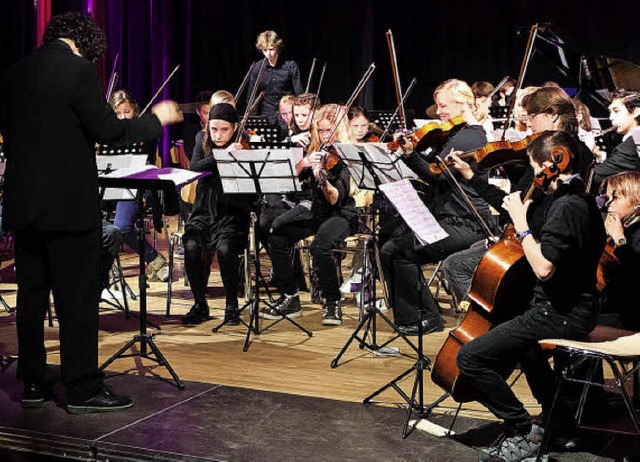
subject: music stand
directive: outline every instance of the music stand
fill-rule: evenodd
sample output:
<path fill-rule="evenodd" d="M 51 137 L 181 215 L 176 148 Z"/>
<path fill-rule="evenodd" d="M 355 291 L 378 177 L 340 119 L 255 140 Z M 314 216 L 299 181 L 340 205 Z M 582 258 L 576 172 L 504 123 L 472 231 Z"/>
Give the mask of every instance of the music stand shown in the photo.
<path fill-rule="evenodd" d="M 335 147 L 345 163 L 352 177 L 360 189 L 373 190 L 375 195 L 380 195 L 379 186 L 382 184 L 397 181 L 404 178 L 415 178 L 415 174 L 394 154 L 390 153 L 385 143 L 362 143 L 348 144 L 334 143 Z M 331 361 L 331 367 L 335 368 L 339 365 L 339 361 L 354 340 L 358 341 L 360 349 L 365 348 L 374 351 L 380 350 L 400 336 L 418 354 L 418 349 L 406 336 L 398 331 L 396 325 L 377 307 L 376 278 L 372 276 L 372 288 L 373 298 L 367 305 L 364 301 L 364 294 L 361 292 L 360 311 L 360 322 L 336 357 Z M 377 345 L 377 326 L 376 315 L 380 316 L 391 328 L 396 335 L 381 345 Z M 376 218 L 377 214 L 375 209 L 372 214 L 372 222 L 367 241 L 375 253 L 379 274 L 383 276 L 377 250 Z M 365 271 L 371 267 L 366 246 L 363 252 L 363 267 Z M 371 343 L 367 342 L 367 337 L 371 337 Z M 374 198 L 374 207 L 377 202 Z M 363 281 L 367 279 L 363 275 Z"/>
<path fill-rule="evenodd" d="M 178 169 L 166 168 L 160 169 L 149 166 L 139 168 L 124 168 L 104 176 L 98 176 L 98 184 L 104 194 L 104 188 L 119 188 L 158 191 L 162 190 L 166 194 L 175 194 L 176 190 L 195 180 L 210 175 L 210 172 L 195 173 Z M 118 358 L 133 357 L 137 356 L 151 360 L 166 368 L 180 390 L 186 387 L 154 342 L 154 336 L 147 333 L 146 275 L 144 253 L 140 251 L 139 260 L 139 333 L 99 367 L 102 371 Z M 145 238 L 142 194 L 136 194 L 136 200 L 139 206 L 139 228 L 138 241 L 141 249 Z M 131 348 L 139 341 L 140 349 L 138 353 L 124 354 L 127 350 Z M 149 353 L 147 347 L 151 350 Z"/>
<path fill-rule="evenodd" d="M 300 186 L 294 165 L 302 158 L 303 153 L 301 147 L 291 149 L 235 150 L 213 150 L 213 155 L 216 160 L 224 194 L 275 194 L 300 191 Z M 268 290 L 261 273 L 260 264 L 260 249 L 259 228 L 260 206 L 255 211 L 253 226 L 254 231 L 253 240 L 254 251 L 253 262 L 255 275 L 253 289 L 250 290 L 249 299 L 240 311 L 249 307 L 250 315 L 249 322 L 240 321 L 248 328 L 243 351 L 247 351 L 250 345 L 251 333 L 258 335 L 282 321 L 286 320 L 311 337 L 313 334 L 294 320 L 279 312 L 283 316 L 260 330 L 259 324 L 259 307 L 261 302 L 277 311 L 275 307 L 260 299 L 260 286 Z M 220 325 L 211 330 L 216 333 L 227 321 L 223 321 Z"/>
<path fill-rule="evenodd" d="M 404 439 L 410 434 L 409 423 L 414 411 L 421 417 L 428 415 L 432 409 L 424 405 L 424 385 L 423 376 L 425 370 L 429 370 L 431 361 L 423 354 L 423 312 L 419 310 L 418 331 L 418 343 L 417 347 L 403 334 L 397 330 L 397 326 L 392 322 L 380 311 L 375 302 L 375 278 L 373 278 L 374 302 L 365 307 L 365 313 L 358 326 L 336 358 L 331 363 L 332 368 L 337 367 L 339 359 L 355 338 L 360 344 L 361 348 L 367 346 L 371 349 L 375 347 L 381 348 L 400 336 L 417 354 L 417 359 L 412 366 L 388 383 L 371 394 L 363 400 L 363 404 L 368 404 L 375 397 L 387 389 L 392 388 L 401 396 L 408 406 L 402 434 Z M 394 154 L 389 153 L 384 143 L 368 143 L 364 144 L 334 144 L 347 166 L 353 178 L 362 189 L 372 189 L 378 192 L 383 184 L 394 183 L 407 178 L 415 178 L 415 174 Z M 376 346 L 376 315 L 380 316 L 394 331 L 397 335 L 393 337 L 382 345 Z M 415 377 L 410 397 L 397 385 L 415 371 Z M 374 246 L 376 246 L 375 221 L 370 235 Z M 371 329 L 372 344 L 366 345 L 366 336 Z M 360 338 L 357 333 L 366 325 L 365 334 Z M 434 233 L 433 240 L 442 239 L 442 234 Z M 423 236 L 416 233 L 419 239 Z M 408 224 L 413 224 L 409 219 Z"/>

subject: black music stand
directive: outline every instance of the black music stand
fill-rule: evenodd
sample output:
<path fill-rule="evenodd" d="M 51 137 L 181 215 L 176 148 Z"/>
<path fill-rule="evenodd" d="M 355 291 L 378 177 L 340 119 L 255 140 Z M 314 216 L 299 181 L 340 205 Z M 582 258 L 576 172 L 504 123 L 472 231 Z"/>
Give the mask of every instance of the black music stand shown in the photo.
<path fill-rule="evenodd" d="M 365 143 L 345 144 L 335 143 L 334 145 L 348 168 L 352 177 L 360 189 L 373 190 L 375 195 L 380 195 L 379 185 L 385 183 L 396 181 L 406 177 L 415 177 L 414 173 L 397 157 L 389 153 L 385 143 Z M 376 301 L 376 278 L 372 276 L 372 285 L 373 299 L 367 304 L 364 300 L 364 293 L 361 293 L 359 324 L 338 354 L 331 362 L 331 367 L 335 368 L 339 365 L 339 361 L 354 340 L 358 342 L 361 349 L 365 348 L 377 352 L 400 337 L 419 355 L 418 349 L 406 336 L 398 331 L 397 327 L 378 307 Z M 377 210 L 373 209 L 371 228 L 367 230 L 369 234 L 368 242 L 374 253 L 379 274 L 382 278 L 382 272 L 378 257 L 376 223 Z M 380 316 L 391 328 L 396 335 L 379 346 L 377 342 L 377 326 L 376 315 Z M 366 246 L 363 252 L 363 268 L 365 272 L 371 266 Z M 374 207 L 377 201 L 373 199 Z M 367 341 L 370 336 L 370 342 Z"/>
<path fill-rule="evenodd" d="M 147 334 L 147 318 L 146 277 L 144 253 L 140 251 L 139 263 L 139 334 L 135 335 L 132 339 L 98 368 L 102 371 L 118 358 L 133 357 L 138 356 L 155 362 L 167 369 L 179 389 L 186 387 L 154 342 L 154 334 Z M 197 175 L 193 175 L 188 179 L 181 177 L 179 186 L 170 179 L 160 178 L 165 175 L 180 173 L 179 169 L 164 168 L 160 169 L 150 167 L 141 169 L 125 176 L 98 176 L 98 184 L 103 193 L 105 188 L 119 188 L 158 191 L 162 190 L 166 194 L 176 194 L 176 189 L 211 173 L 204 172 Z M 139 206 L 139 229 L 138 240 L 141 249 L 145 238 L 142 194 L 136 194 L 136 200 Z M 124 354 L 131 347 L 140 342 L 140 351 L 136 353 Z M 110 175 L 119 174 L 115 172 Z M 184 172 L 190 174 L 193 172 Z"/>
<path fill-rule="evenodd" d="M 259 195 L 264 194 L 294 192 L 300 191 L 300 186 L 294 166 L 297 161 L 301 159 L 303 154 L 301 147 L 287 150 L 277 149 L 227 151 L 223 150 L 214 150 L 213 155 L 216 159 L 219 173 L 224 193 L 229 194 L 247 193 Z M 262 276 L 260 266 L 260 249 L 259 228 L 260 206 L 255 209 L 253 223 L 254 234 L 253 239 L 254 251 L 253 262 L 255 275 L 253 288 L 250 292 L 248 301 L 239 311 L 249 308 L 250 316 L 248 324 L 241 320 L 247 328 L 246 338 L 243 351 L 247 351 L 250 345 L 251 333 L 258 335 L 284 320 L 286 320 L 311 337 L 313 334 L 294 320 L 282 314 L 280 318 L 269 324 L 261 330 L 259 324 L 259 311 L 260 303 L 264 303 L 271 308 L 276 308 L 260 298 L 260 288 L 262 287 L 270 294 Z M 225 321 L 211 331 L 216 332 L 225 325 Z"/>
<path fill-rule="evenodd" d="M 368 346 L 369 349 L 381 348 L 400 337 L 416 352 L 417 356 L 415 363 L 408 369 L 364 399 L 363 403 L 368 404 L 378 395 L 389 388 L 393 388 L 404 400 L 407 404 L 407 413 L 404 424 L 402 435 L 404 439 L 414 430 L 409 428 L 410 419 L 414 412 L 422 418 L 428 415 L 433 408 L 424 405 L 424 371 L 429 370 L 431 361 L 423 354 L 423 313 L 419 310 L 420 316 L 418 323 L 418 343 L 417 347 L 403 334 L 397 330 L 397 326 L 381 313 L 375 302 L 375 284 L 374 286 L 374 302 L 365 307 L 365 313 L 358 326 L 336 358 L 331 362 L 331 367 L 337 367 L 339 359 L 354 339 L 360 343 L 360 347 Z M 373 143 L 348 145 L 334 144 L 344 161 L 347 165 L 352 176 L 361 189 L 374 189 L 378 194 L 380 185 L 416 176 L 398 157 L 389 153 L 385 144 Z M 376 315 L 380 316 L 394 331 L 397 335 L 378 347 L 376 343 Z M 397 385 L 415 371 L 415 377 L 410 397 Z M 374 246 L 376 245 L 375 222 L 370 235 Z M 367 345 L 366 340 L 368 331 L 371 330 L 372 343 Z M 364 336 L 359 337 L 358 333 L 366 325 Z"/>

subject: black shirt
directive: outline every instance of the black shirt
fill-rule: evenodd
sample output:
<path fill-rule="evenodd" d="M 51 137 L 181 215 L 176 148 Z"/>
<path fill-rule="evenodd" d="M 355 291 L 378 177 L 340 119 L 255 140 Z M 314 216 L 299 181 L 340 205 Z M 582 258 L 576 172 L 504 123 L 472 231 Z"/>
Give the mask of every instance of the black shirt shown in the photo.
<path fill-rule="evenodd" d="M 594 176 L 591 191 L 596 191 L 599 186 L 605 178 L 614 174 L 626 171 L 640 170 L 640 163 L 639 152 L 637 148 L 633 137 L 629 136 L 628 138 L 613 149 L 611 153 L 604 162 L 595 166 Z"/>
<path fill-rule="evenodd" d="M 280 55 L 275 66 L 271 66 L 267 61 L 265 67 L 264 73 L 256 94 L 256 98 L 262 90 L 266 93 L 258 109 L 254 114 L 267 116 L 270 123 L 275 123 L 275 116 L 278 112 L 278 104 L 283 95 L 290 94 L 299 95 L 302 91 L 302 86 L 300 80 L 300 72 L 298 66 L 295 61 L 289 60 L 285 60 Z M 247 95 L 251 95 L 261 68 L 263 59 L 254 63 L 251 68 L 249 80 L 247 88 Z"/>
<path fill-rule="evenodd" d="M 555 266 L 554 274 L 546 281 L 537 281 L 534 290 L 534 299 L 550 301 L 555 310 L 561 313 L 568 313 L 583 294 L 596 294 L 596 270 L 606 242 L 604 224 L 594 198 L 582 193 L 583 183 L 578 177 L 568 183 L 563 183 L 555 193 L 545 212 L 545 218 L 539 240 L 543 256 Z"/>

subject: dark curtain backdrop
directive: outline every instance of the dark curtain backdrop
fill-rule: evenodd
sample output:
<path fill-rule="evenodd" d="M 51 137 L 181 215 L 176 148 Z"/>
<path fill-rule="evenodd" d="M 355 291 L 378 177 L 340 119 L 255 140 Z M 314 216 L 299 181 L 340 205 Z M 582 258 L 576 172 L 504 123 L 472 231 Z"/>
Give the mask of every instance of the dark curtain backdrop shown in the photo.
<path fill-rule="evenodd" d="M 190 102 L 198 91 L 224 89 L 235 93 L 251 63 L 261 57 L 255 46 L 256 34 L 267 29 L 278 30 L 285 42 L 285 55 L 298 62 L 305 86 L 313 58 L 318 59 L 311 90 L 316 91 L 321 66 L 326 62 L 326 72 L 321 91 L 322 101 L 346 101 L 368 66 L 374 61 L 377 67 L 372 80 L 361 96 L 360 103 L 371 109 L 388 109 L 395 106 L 395 96 L 385 35 L 386 29 L 392 29 L 395 38 L 401 82 L 405 88 L 413 76 L 419 83 L 406 104 L 420 116 L 431 103 L 433 90 L 443 80 L 454 77 L 468 81 L 487 80 L 497 83 L 505 74 L 517 77 L 530 26 L 535 22 L 551 22 L 554 31 L 571 41 L 577 53 L 604 52 L 640 64 L 640 2 L 612 0 L 595 7 L 581 1 L 543 0 L 487 0 L 480 2 L 457 0 L 431 0 L 422 2 L 367 0 L 310 2 L 274 0 L 269 2 L 197 0 L 52 0 L 52 14 L 73 10 L 91 12 L 107 34 L 110 45 L 105 60 L 98 64 L 106 84 L 117 52 L 119 56 L 117 71 L 120 77 L 118 87 L 131 90 L 143 107 L 177 63 L 182 66 L 160 97 Z M 0 26 L 3 30 L 0 55 L 0 71 L 32 50 L 35 45 L 35 17 L 33 1 L 3 0 L 0 4 Z M 538 55 L 533 58 L 526 84 L 538 84 L 545 80 L 560 80 L 568 86 L 577 76 L 564 79 L 554 73 L 552 63 L 544 56 Z"/>

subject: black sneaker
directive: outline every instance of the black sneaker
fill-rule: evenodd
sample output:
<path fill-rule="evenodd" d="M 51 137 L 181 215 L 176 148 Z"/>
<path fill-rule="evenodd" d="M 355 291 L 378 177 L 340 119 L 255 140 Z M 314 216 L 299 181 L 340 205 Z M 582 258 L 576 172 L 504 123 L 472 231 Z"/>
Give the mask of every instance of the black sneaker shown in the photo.
<path fill-rule="evenodd" d="M 183 324 L 192 324 L 194 325 L 202 323 L 210 319 L 208 306 L 203 307 L 196 303 L 185 316 L 181 320 Z"/>
<path fill-rule="evenodd" d="M 430 333 L 443 331 L 443 325 L 441 319 L 427 319 L 422 321 L 422 335 L 430 334 Z M 398 325 L 397 328 L 398 332 L 406 336 L 412 336 L 419 335 L 419 327 L 417 322 L 412 324 L 406 325 Z"/>
<path fill-rule="evenodd" d="M 41 408 L 48 401 L 53 400 L 53 393 L 50 386 L 33 383 L 29 383 L 24 385 L 23 395 L 21 399 L 21 406 L 26 409 Z"/>
<path fill-rule="evenodd" d="M 224 322 L 229 326 L 236 326 L 240 325 L 240 312 L 238 306 L 230 305 L 226 305 L 225 311 Z"/>
<path fill-rule="evenodd" d="M 291 295 L 285 295 L 280 298 L 272 308 L 265 308 L 260 311 L 259 316 L 263 318 L 272 320 L 281 319 L 284 315 L 288 318 L 297 318 L 302 316 L 302 312 L 300 302 L 299 294 Z"/>
<path fill-rule="evenodd" d="M 115 412 L 127 409 L 133 407 L 133 400 L 130 396 L 117 395 L 104 384 L 101 389 L 92 397 L 83 401 L 70 401 L 67 405 L 67 412 L 71 414 L 81 414 L 105 412 Z"/>
<path fill-rule="evenodd" d="M 540 444 L 532 441 L 528 436 L 518 435 L 514 436 L 501 438 L 494 446 L 480 450 L 478 461 L 499 461 L 504 462 L 529 461 L 533 462 L 536 458 L 539 450 Z"/>
<path fill-rule="evenodd" d="M 323 309 L 322 324 L 327 325 L 340 326 L 342 323 L 342 313 L 340 303 L 339 301 L 335 301 L 331 302 L 327 301 L 323 305 Z"/>

